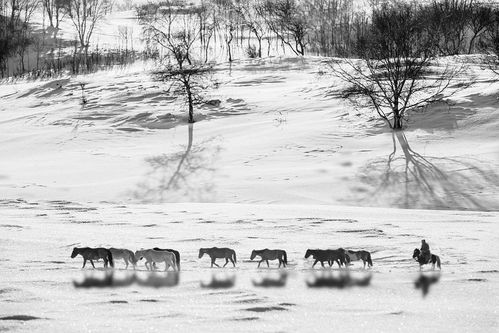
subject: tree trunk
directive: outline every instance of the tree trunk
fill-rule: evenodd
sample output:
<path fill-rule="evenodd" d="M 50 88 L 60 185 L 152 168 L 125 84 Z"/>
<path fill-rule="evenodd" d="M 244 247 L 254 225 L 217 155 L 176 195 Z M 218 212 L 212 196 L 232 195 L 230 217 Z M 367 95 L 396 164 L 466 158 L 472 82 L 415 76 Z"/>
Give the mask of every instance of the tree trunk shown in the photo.
<path fill-rule="evenodd" d="M 394 111 L 393 128 L 395 130 L 399 130 L 403 128 L 402 125 L 402 118 L 398 111 L 396 111 L 395 113 Z"/>
<path fill-rule="evenodd" d="M 188 102 L 188 122 L 192 124 L 193 123 L 195 122 L 193 114 L 194 114 L 193 104 L 193 100 L 192 93 L 189 84 L 190 83 L 184 82 L 185 88 L 187 94 Z"/>

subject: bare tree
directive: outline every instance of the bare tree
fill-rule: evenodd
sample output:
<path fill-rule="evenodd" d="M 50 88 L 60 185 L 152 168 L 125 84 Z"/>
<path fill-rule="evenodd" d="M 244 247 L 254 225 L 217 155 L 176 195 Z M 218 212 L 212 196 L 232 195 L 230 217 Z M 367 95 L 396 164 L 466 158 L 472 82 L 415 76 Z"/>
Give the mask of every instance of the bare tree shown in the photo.
<path fill-rule="evenodd" d="M 96 25 L 104 16 L 107 8 L 110 4 L 108 0 L 72 0 L 68 1 L 66 10 L 75 28 L 81 49 L 85 51 L 85 56 L 87 55 L 91 37 L 94 31 Z"/>
<path fill-rule="evenodd" d="M 147 12 L 143 11 L 139 16 L 141 24 L 143 24 L 145 35 L 167 52 L 166 56 L 160 62 L 161 69 L 153 72 L 153 75 L 156 80 L 170 83 L 169 90 L 184 96 L 188 105 L 188 123 L 194 123 L 194 105 L 201 100 L 201 92 L 211 83 L 208 79 L 212 69 L 211 67 L 193 60 L 194 45 L 199 42 L 200 33 L 199 22 L 194 14 L 181 10 L 170 4 L 170 5 L 159 7 L 151 7 Z"/>
<path fill-rule="evenodd" d="M 235 3 L 234 8 L 237 13 L 242 20 L 244 24 L 254 36 L 256 39 L 258 44 L 257 53 L 257 57 L 262 58 L 262 41 L 265 35 L 267 28 L 263 19 L 262 15 L 264 11 L 263 1 L 257 0 L 240 0 Z"/>
<path fill-rule="evenodd" d="M 475 47 L 475 42 L 478 37 L 489 29 L 494 23 L 494 17 L 492 8 L 483 4 L 479 3 L 473 3 L 471 9 L 470 14 L 470 18 L 468 23 L 472 34 L 472 36 L 469 42 L 468 54 L 471 54 Z"/>
<path fill-rule="evenodd" d="M 274 34 L 297 55 L 305 55 L 306 37 L 308 28 L 308 24 L 304 16 L 303 9 L 296 0 L 277 0 L 275 1 L 267 0 L 261 9 L 261 14 L 265 19 L 267 25 Z"/>
<path fill-rule="evenodd" d="M 499 75 L 499 7 L 498 9 L 494 9 L 493 14 L 493 23 L 489 27 L 487 33 L 488 38 L 488 42 L 486 45 L 486 49 L 487 53 L 484 60 L 489 67 L 495 74 Z"/>
<path fill-rule="evenodd" d="M 70 0 L 42 0 L 43 7 L 49 19 L 50 28 L 51 27 L 58 29 L 60 21 L 63 17 L 64 11 L 63 12 L 64 7 L 68 7 Z"/>
<path fill-rule="evenodd" d="M 425 7 L 426 11 L 426 22 L 430 25 L 432 30 L 437 33 L 439 38 L 435 40 L 435 45 L 443 55 L 455 55 L 465 51 L 465 41 L 473 4 L 473 0 L 433 0 L 431 6 Z"/>
<path fill-rule="evenodd" d="M 462 66 L 455 66 L 447 65 L 442 68 L 438 66 L 437 55 L 432 46 L 433 41 L 432 32 L 428 30 L 423 13 L 417 6 L 404 3 L 398 3 L 391 5 L 385 5 L 373 11 L 373 16 L 370 30 L 359 44 L 358 52 L 362 59 L 358 60 L 347 59 L 331 61 L 330 66 L 333 73 L 351 85 L 343 95 L 364 106 L 373 107 L 381 118 L 393 129 L 401 129 L 408 110 L 418 107 L 442 98 L 442 94 L 462 70 Z"/>

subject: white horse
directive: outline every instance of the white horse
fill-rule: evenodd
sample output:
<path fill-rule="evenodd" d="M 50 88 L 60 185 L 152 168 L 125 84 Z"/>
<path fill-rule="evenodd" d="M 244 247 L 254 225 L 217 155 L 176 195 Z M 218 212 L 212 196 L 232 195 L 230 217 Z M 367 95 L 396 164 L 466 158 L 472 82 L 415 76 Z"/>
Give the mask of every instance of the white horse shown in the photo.
<path fill-rule="evenodd" d="M 127 269 L 130 263 L 134 266 L 134 270 L 137 262 L 136 260 L 133 252 L 127 249 L 110 248 L 109 250 L 111 251 L 112 256 L 116 263 L 117 258 L 118 259 L 122 259 L 125 261 L 126 267 L 125 269 Z"/>
<path fill-rule="evenodd" d="M 167 251 L 158 251 L 151 249 L 145 250 L 139 250 L 135 252 L 135 258 L 137 262 L 145 257 L 146 260 L 145 265 L 148 270 L 153 270 L 156 268 L 152 265 L 155 263 L 165 262 L 165 271 L 167 271 L 169 267 L 172 267 L 174 271 L 178 271 L 175 264 L 176 260 L 176 257 L 174 253 Z"/>

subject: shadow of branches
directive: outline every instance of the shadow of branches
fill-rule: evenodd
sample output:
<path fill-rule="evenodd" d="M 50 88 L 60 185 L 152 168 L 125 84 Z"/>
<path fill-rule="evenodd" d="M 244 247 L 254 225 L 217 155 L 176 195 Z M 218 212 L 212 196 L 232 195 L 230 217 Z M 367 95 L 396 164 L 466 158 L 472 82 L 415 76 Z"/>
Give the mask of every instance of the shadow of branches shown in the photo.
<path fill-rule="evenodd" d="M 361 170 L 360 182 L 370 188 L 358 198 L 362 203 L 373 204 L 384 203 L 394 207 L 403 208 L 474 210 L 486 211 L 499 209 L 499 203 L 489 194 L 499 193 L 499 175 L 491 166 L 477 159 L 456 157 L 426 156 L 420 154 L 412 149 L 403 131 L 399 131 L 392 134 L 393 151 L 389 154 L 388 158 L 379 159 L 371 162 Z M 397 151 L 399 146 L 402 154 Z"/>
<path fill-rule="evenodd" d="M 219 154 L 221 148 L 216 142 L 216 137 L 194 144 L 193 131 L 194 124 L 188 124 L 188 139 L 184 149 L 176 153 L 154 156 L 146 159 L 149 169 L 145 176 L 145 180 L 141 182 L 137 185 L 137 189 L 133 192 L 133 197 L 142 202 L 158 202 L 192 200 L 203 201 L 212 199 L 214 186 L 212 179 L 213 174 L 216 170 L 213 165 Z"/>

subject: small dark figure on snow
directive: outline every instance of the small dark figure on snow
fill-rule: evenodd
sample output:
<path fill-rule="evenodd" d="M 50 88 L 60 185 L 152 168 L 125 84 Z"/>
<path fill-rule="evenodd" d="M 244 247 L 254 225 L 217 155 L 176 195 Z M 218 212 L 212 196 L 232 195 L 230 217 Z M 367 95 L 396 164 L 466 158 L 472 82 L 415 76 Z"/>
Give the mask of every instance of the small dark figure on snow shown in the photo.
<path fill-rule="evenodd" d="M 427 263 L 429 262 L 431 258 L 431 254 L 429 244 L 423 239 L 421 243 L 421 255 L 424 259 L 426 264 Z"/>

